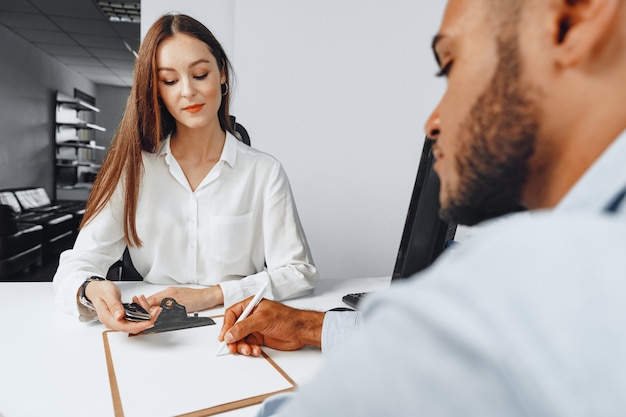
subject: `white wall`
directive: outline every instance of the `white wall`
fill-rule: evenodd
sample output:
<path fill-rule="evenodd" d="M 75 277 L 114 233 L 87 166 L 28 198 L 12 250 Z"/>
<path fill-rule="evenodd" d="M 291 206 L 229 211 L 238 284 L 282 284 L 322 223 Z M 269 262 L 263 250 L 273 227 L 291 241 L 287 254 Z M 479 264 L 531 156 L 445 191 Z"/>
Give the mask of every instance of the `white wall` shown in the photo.
<path fill-rule="evenodd" d="M 238 82 L 232 112 L 250 133 L 253 146 L 274 155 L 281 160 L 289 176 L 306 233 L 322 278 L 381 276 L 391 275 L 416 174 L 424 135 L 423 124 L 443 92 L 444 82 L 435 78 L 436 67 L 430 49 L 431 38 L 436 33 L 445 2 L 417 2 L 412 0 L 319 0 L 315 2 L 290 0 L 214 0 L 210 1 L 176 0 L 176 9 L 167 0 L 143 0 L 142 5 L 142 33 L 163 12 L 177 10 L 187 13 L 204 22 L 225 45 L 233 63 Z M 224 3 L 234 4 L 231 11 Z"/>
<path fill-rule="evenodd" d="M 96 94 L 97 104 L 101 111 L 96 115 L 98 124 L 106 129 L 104 132 L 96 131 L 95 138 L 97 144 L 106 148 L 110 147 L 113 137 L 122 118 L 130 92 L 130 87 L 105 85 L 96 85 Z M 101 162 L 106 154 L 106 151 L 97 151 L 95 160 Z"/>
<path fill-rule="evenodd" d="M 209 28 L 225 50 L 230 59 L 234 52 L 234 20 L 235 0 L 160 0 L 142 0 L 141 10 L 140 35 L 142 40 L 149 28 L 162 14 L 171 12 L 188 14 L 201 22 Z"/>

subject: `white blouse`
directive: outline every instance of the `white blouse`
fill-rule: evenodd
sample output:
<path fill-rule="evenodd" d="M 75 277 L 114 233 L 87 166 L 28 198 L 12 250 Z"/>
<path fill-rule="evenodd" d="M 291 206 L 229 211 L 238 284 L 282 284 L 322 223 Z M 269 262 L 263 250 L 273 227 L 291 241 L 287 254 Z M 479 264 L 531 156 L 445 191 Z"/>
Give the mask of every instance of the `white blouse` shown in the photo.
<path fill-rule="evenodd" d="M 143 152 L 144 172 L 140 188 L 136 220 L 137 231 L 143 246 L 128 248 L 134 265 L 146 282 L 157 284 L 180 284 L 221 285 L 226 307 L 254 294 L 269 279 L 272 289 L 266 293 L 266 298 L 280 300 L 301 296 L 311 292 L 319 278 L 298 215 L 288 179 L 280 163 L 273 157 L 242 143 L 228 133 L 221 157 L 196 190 L 192 191 L 179 164 L 171 153 L 169 139 L 163 141 L 160 151 L 156 153 Z M 69 313 L 78 314 L 76 296 L 78 288 L 86 278 L 93 275 L 106 276 L 109 267 L 120 258 L 125 247 L 123 224 L 123 193 L 120 185 L 105 208 L 80 231 L 73 249 L 62 252 L 53 283 L 56 301 Z"/>

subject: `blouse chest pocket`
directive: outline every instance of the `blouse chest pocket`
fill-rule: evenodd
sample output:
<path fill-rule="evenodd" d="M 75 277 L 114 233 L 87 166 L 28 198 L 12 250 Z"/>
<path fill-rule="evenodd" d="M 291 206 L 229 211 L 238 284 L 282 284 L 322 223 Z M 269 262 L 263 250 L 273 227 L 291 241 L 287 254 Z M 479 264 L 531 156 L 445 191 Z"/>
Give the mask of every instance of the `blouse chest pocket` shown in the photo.
<path fill-rule="evenodd" d="M 254 232 L 253 221 L 253 212 L 238 216 L 209 216 L 209 227 L 207 239 L 208 247 L 208 257 L 221 263 L 231 263 L 249 258 L 253 247 Z"/>

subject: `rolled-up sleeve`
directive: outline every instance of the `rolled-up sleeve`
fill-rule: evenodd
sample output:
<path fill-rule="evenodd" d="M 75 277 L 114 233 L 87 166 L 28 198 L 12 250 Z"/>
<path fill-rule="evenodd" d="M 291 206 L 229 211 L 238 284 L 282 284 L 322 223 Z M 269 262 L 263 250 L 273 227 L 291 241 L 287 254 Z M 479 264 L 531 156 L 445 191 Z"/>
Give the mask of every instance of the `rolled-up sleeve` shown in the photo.
<path fill-rule="evenodd" d="M 254 294 L 269 280 L 271 284 L 271 290 L 267 293 L 266 298 L 279 301 L 302 296 L 311 293 L 319 278 L 318 270 L 314 265 L 310 249 L 300 220 L 287 176 L 279 162 L 275 164 L 270 173 L 266 186 L 262 209 L 263 239 L 259 243 L 264 249 L 266 266 L 264 270 L 236 281 L 229 281 L 220 283 L 224 296 L 224 303 L 226 307 Z"/>
<path fill-rule="evenodd" d="M 114 212 L 122 207 L 118 207 L 120 200 L 118 195 L 110 201 L 98 215 L 90 222 L 81 229 L 73 248 L 65 251 L 60 255 L 58 268 L 53 278 L 53 287 L 56 304 L 60 306 L 63 311 L 78 317 L 77 293 L 79 286 L 90 276 L 106 277 L 108 270 L 112 264 L 120 258 L 125 246 L 121 223 Z"/>

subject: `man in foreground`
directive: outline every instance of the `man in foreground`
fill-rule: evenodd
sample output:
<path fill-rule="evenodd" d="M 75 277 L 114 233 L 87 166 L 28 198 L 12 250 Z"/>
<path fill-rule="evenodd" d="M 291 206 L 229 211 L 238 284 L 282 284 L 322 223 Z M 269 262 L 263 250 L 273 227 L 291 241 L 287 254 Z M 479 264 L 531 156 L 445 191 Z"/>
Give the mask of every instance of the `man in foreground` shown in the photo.
<path fill-rule="evenodd" d="M 623 333 L 623 306 L 626 301 L 626 221 L 620 216 L 626 181 L 626 0 L 450 0 L 433 46 L 442 74 L 448 77 L 448 90 L 426 125 L 427 135 L 434 139 L 443 216 L 463 224 L 475 224 L 515 209 L 520 203 L 535 212 L 482 226 L 470 244 L 444 255 L 444 259 L 415 278 L 365 300 L 360 328 L 339 343 L 333 333 L 351 326 L 337 325 L 332 316 L 341 316 L 354 323 L 354 315 L 299 311 L 264 300 L 247 319 L 233 326 L 245 303 L 227 310 L 222 336 L 241 354 L 258 354 L 259 344 L 281 349 L 296 349 L 304 345 L 339 345 L 318 377 L 279 409 L 280 415 L 553 415 L 621 415 L 626 403 L 621 395 L 626 387 L 626 337 Z"/>

